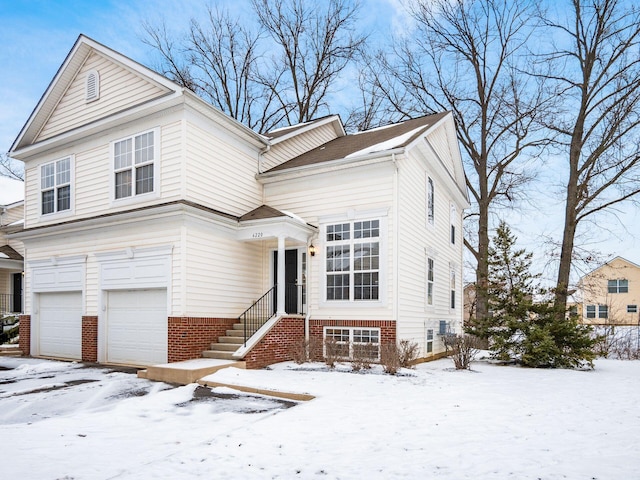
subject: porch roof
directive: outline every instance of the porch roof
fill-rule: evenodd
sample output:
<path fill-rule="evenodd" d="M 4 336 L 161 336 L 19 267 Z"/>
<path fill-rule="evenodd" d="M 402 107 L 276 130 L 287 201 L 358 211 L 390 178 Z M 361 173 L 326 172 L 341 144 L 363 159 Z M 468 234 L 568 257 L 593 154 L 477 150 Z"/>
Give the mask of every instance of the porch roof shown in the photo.
<path fill-rule="evenodd" d="M 301 218 L 291 213 L 278 210 L 267 205 L 263 205 L 240 217 L 238 232 L 238 240 L 262 240 L 281 237 L 288 238 L 306 244 L 317 231 L 317 227 L 307 223 Z"/>
<path fill-rule="evenodd" d="M 8 245 L 3 245 L 5 246 L 0 246 L 0 269 L 9 270 L 17 270 L 19 271 L 23 269 L 23 256 L 18 253 L 18 252 Z"/>

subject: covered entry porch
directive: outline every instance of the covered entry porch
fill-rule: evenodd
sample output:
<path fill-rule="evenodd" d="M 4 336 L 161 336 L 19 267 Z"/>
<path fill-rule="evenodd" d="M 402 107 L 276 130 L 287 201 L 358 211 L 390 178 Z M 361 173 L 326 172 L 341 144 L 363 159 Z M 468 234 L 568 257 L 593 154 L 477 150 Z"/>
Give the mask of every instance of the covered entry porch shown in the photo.
<path fill-rule="evenodd" d="M 270 287 L 257 303 L 256 308 L 268 311 L 271 315 L 300 314 L 306 312 L 306 292 L 308 273 L 308 255 L 314 255 L 312 248 L 312 240 L 317 234 L 317 228 L 308 224 L 302 219 L 290 213 L 280 211 L 268 206 L 264 205 L 241 217 L 237 240 L 251 242 L 262 242 L 268 255 Z"/>

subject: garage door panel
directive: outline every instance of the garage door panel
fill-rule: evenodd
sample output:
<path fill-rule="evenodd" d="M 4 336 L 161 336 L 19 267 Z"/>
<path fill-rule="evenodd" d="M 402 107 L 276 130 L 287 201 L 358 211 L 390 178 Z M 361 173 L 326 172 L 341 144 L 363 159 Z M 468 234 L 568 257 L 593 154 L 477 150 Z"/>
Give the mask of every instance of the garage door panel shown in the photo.
<path fill-rule="evenodd" d="M 167 311 L 166 306 L 167 298 L 166 290 L 138 290 L 112 291 L 108 293 L 107 361 L 115 363 L 124 363 L 142 365 L 165 363 L 167 359 Z"/>
<path fill-rule="evenodd" d="M 39 293 L 39 355 L 61 358 L 81 359 L 82 351 L 82 292 L 58 292 L 54 293 Z"/>

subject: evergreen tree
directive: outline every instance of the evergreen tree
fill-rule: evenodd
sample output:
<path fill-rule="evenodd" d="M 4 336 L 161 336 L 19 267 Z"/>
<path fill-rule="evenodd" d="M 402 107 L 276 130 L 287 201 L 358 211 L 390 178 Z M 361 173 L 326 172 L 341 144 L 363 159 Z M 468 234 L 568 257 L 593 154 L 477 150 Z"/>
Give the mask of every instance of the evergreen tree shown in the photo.
<path fill-rule="evenodd" d="M 468 331 L 478 336 L 489 340 L 489 347 L 493 358 L 504 361 L 515 361 L 529 367 L 564 368 L 576 368 L 586 366 L 593 366 L 595 340 L 590 327 L 579 325 L 574 318 L 565 319 L 565 315 L 557 315 L 552 302 L 540 301 L 535 303 L 534 298 L 544 299 L 546 292 L 540 288 L 537 281 L 538 276 L 531 273 L 532 254 L 522 249 L 515 249 L 516 239 L 505 222 L 500 223 L 489 249 L 489 276 L 486 293 L 489 300 L 489 314 L 484 318 L 474 319 Z"/>

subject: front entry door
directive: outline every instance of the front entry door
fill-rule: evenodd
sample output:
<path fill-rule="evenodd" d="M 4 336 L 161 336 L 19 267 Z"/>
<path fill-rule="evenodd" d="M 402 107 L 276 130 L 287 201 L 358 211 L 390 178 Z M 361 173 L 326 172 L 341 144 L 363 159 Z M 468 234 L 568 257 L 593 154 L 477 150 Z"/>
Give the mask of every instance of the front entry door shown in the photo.
<path fill-rule="evenodd" d="M 298 281 L 298 251 L 294 249 L 292 250 L 285 250 L 285 307 L 286 313 L 298 313 L 298 289 L 297 285 Z M 278 271 L 277 267 L 278 261 L 278 252 L 274 250 L 273 261 L 273 277 L 274 285 L 277 285 L 278 279 Z M 274 307 L 275 309 L 275 304 L 277 296 L 274 296 Z"/>
<path fill-rule="evenodd" d="M 18 313 L 22 312 L 22 273 L 13 273 L 13 298 L 12 313 Z"/>

